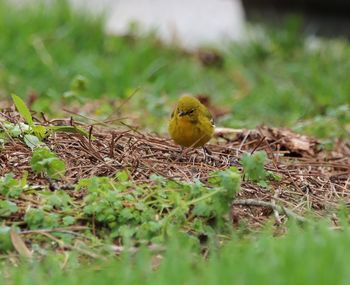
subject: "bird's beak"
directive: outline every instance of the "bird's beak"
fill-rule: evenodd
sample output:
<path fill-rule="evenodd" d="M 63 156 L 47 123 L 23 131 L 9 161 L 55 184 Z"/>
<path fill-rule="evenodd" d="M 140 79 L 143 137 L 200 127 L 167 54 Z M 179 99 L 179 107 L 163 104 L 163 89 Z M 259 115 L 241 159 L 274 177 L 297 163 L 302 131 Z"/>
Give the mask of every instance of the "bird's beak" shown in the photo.
<path fill-rule="evenodd" d="M 183 116 L 186 115 L 186 112 L 181 111 L 178 113 L 181 118 Z"/>

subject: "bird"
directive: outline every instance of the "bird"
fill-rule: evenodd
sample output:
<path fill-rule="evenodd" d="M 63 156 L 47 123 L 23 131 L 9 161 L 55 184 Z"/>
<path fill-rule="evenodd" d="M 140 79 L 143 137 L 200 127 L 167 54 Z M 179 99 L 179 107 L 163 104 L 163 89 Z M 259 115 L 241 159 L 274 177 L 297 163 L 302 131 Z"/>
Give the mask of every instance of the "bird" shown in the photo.
<path fill-rule="evenodd" d="M 213 137 L 215 127 L 211 113 L 208 110 L 199 100 L 192 96 L 188 95 L 184 95 L 179 98 L 173 111 L 169 123 L 168 130 L 171 137 L 176 144 L 181 146 L 182 150 L 186 147 L 191 147 L 195 148 L 202 147 L 206 159 L 206 153 L 210 153 L 204 145 Z"/>

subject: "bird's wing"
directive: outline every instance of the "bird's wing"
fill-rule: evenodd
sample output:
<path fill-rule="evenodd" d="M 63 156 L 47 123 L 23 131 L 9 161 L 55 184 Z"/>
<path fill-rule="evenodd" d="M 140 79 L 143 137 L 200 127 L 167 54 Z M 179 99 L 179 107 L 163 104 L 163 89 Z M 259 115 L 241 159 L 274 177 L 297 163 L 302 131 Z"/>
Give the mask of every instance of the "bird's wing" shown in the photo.
<path fill-rule="evenodd" d="M 214 122 L 214 120 L 211 114 L 206 107 L 204 110 L 204 114 L 209 120 L 213 126 L 215 125 Z"/>

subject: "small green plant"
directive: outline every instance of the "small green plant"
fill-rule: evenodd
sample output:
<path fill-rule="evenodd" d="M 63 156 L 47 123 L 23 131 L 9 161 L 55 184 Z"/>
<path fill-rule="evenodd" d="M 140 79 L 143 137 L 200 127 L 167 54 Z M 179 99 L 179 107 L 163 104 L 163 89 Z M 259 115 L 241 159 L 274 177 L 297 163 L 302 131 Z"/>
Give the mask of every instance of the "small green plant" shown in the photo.
<path fill-rule="evenodd" d="M 29 228 L 33 229 L 62 227 L 76 224 L 77 220 L 84 221 L 88 226 L 93 219 L 95 225 L 111 238 L 121 237 L 125 241 L 131 240 L 138 242 L 163 242 L 165 238 L 175 235 L 179 232 L 190 233 L 192 238 L 203 236 L 214 236 L 218 233 L 228 233 L 230 223 L 226 218 L 230 203 L 239 190 L 240 176 L 235 167 L 221 171 L 212 172 L 209 187 L 198 181 L 187 183 L 171 180 L 155 175 L 151 176 L 151 184 L 136 184 L 130 180 L 128 171 L 117 172 L 114 178 L 104 177 L 94 177 L 82 179 L 76 185 L 76 191 L 70 193 L 62 190 L 51 191 L 41 190 L 35 192 L 37 203 L 26 209 L 24 220 Z M 59 177 L 64 171 L 64 164 L 47 148 L 36 148 L 33 152 L 33 156 L 30 162 L 34 171 L 44 173 L 53 178 Z M 0 195 L 7 197 L 18 197 L 27 186 L 25 179 L 17 180 L 11 174 L 0 179 L 1 190 Z M 0 216 L 10 217 L 18 211 L 16 203 L 8 201 L 0 201 Z M 85 195 L 82 200 L 76 201 L 73 197 L 83 190 Z"/>
<path fill-rule="evenodd" d="M 267 157 L 266 152 L 264 151 L 258 151 L 253 154 L 244 154 L 241 159 L 241 163 L 243 167 L 244 171 L 244 174 L 247 179 L 253 182 L 259 183 L 260 185 L 265 187 L 267 186 L 266 179 L 268 174 L 264 167 Z"/>
<path fill-rule="evenodd" d="M 229 205 L 239 188 L 240 177 L 234 168 L 221 172 L 217 172 L 213 174 L 212 188 L 206 187 L 198 181 L 191 183 L 186 183 L 169 180 L 159 176 L 154 175 L 152 185 L 146 184 L 134 185 L 128 178 L 128 174 L 125 170 L 117 173 L 115 180 L 105 177 L 96 177 L 80 180 L 77 186 L 77 190 L 86 189 L 87 193 L 84 198 L 84 206 L 83 211 L 85 215 L 92 216 L 100 223 L 108 226 L 111 230 L 111 236 L 127 236 L 145 240 L 162 238 L 166 235 L 172 234 L 174 228 L 182 229 L 187 228 L 192 230 L 194 235 L 215 233 L 215 223 L 208 227 L 207 222 L 212 219 L 222 222 L 223 215 L 227 213 Z"/>
<path fill-rule="evenodd" d="M 297 132 L 303 132 L 317 137 L 321 139 L 327 143 L 327 139 L 329 143 L 338 138 L 344 139 L 348 139 L 350 136 L 349 128 L 350 126 L 350 105 L 342 105 L 335 108 L 327 108 L 327 109 L 324 115 L 318 115 L 313 118 L 309 120 L 298 123 L 294 128 Z M 329 146 L 332 147 L 332 145 Z"/>
<path fill-rule="evenodd" d="M 18 180 L 14 178 L 14 174 L 13 173 L 9 173 L 4 176 L 5 177 L 0 177 L 0 194 L 8 198 L 18 198 L 21 194 L 26 186 L 27 182 L 26 180 L 27 178 L 27 173 L 24 173 L 24 174 L 21 180 Z"/>
<path fill-rule="evenodd" d="M 43 191 L 40 193 L 40 197 L 42 198 L 45 210 L 59 209 L 63 210 L 67 210 L 71 209 L 71 205 L 73 204 L 72 198 L 65 192 L 67 191 L 61 190 L 60 189 L 53 192 L 51 191 Z"/>
<path fill-rule="evenodd" d="M 83 129 L 79 127 L 73 126 L 44 126 L 40 124 L 35 124 L 30 111 L 23 100 L 18 96 L 13 94 L 12 99 L 15 105 L 17 110 L 22 117 L 25 121 L 25 123 L 21 122 L 17 123 L 13 123 L 5 121 L 0 126 L 0 145 L 5 142 L 8 136 L 15 138 L 19 137 L 23 139 L 24 143 L 33 150 L 38 147 L 42 147 L 46 145 L 41 141 L 45 138 L 52 132 L 62 132 L 79 133 L 87 137 L 90 135 Z M 85 88 L 83 78 L 77 77 L 72 83 L 75 87 L 79 89 Z"/>
<path fill-rule="evenodd" d="M 35 125 L 31 114 L 30 111 L 23 100 L 18 96 L 14 94 L 13 93 L 12 98 L 17 110 L 26 122 L 28 127 L 27 126 L 24 130 L 22 127 L 21 131 L 24 135 L 24 141 L 27 145 L 29 148 L 33 149 L 39 145 L 42 139 L 44 139 L 47 135 L 47 130 L 44 126 L 40 125 Z"/>
<path fill-rule="evenodd" d="M 1 126 L 3 130 L 2 135 L 5 138 L 7 138 L 6 134 L 14 138 L 18 137 L 23 133 L 24 133 L 28 132 L 30 128 L 29 127 L 27 124 L 21 122 L 17 124 L 11 123 L 6 121 L 0 125 Z"/>
<path fill-rule="evenodd" d="M 46 212 L 42 209 L 29 208 L 26 212 L 24 218 L 24 220 L 27 224 L 30 229 L 49 228 L 54 228 L 59 226 L 60 224 L 60 215 L 56 213 L 48 213 Z"/>
<path fill-rule="evenodd" d="M 17 137 L 21 136 L 24 142 L 29 148 L 33 149 L 41 145 L 41 140 L 47 136 L 47 131 L 45 127 L 40 125 L 35 125 L 30 111 L 23 100 L 18 96 L 13 94 L 12 99 L 15 105 L 17 110 L 22 117 L 26 123 L 21 122 L 16 124 L 5 122 L 3 125 L 5 129 L 6 133 L 13 137 Z"/>
<path fill-rule="evenodd" d="M 239 192 L 240 188 L 241 175 L 239 173 L 236 167 L 231 167 L 227 169 L 222 171 L 216 171 L 212 173 L 209 179 L 209 183 L 217 189 L 221 189 L 215 202 L 215 207 L 217 212 L 221 214 L 226 213 L 229 209 L 231 203 L 237 193 Z"/>
<path fill-rule="evenodd" d="M 128 179 L 128 172 L 122 171 L 116 175 L 117 182 L 105 177 L 95 177 L 88 179 L 81 179 L 77 189 L 86 188 L 88 192 L 84 199 L 84 204 L 83 213 L 89 216 L 93 215 L 99 223 L 107 225 L 112 231 L 112 236 L 128 236 L 136 235 L 141 238 L 150 238 L 155 235 L 159 234 L 159 219 L 157 222 L 157 202 L 148 205 L 142 197 L 145 193 L 151 189 L 145 185 L 141 185 L 137 187 L 133 187 L 133 191 L 129 191 L 132 185 Z M 150 198 L 156 196 L 155 191 Z M 162 189 L 157 190 L 162 191 Z"/>
<path fill-rule="evenodd" d="M 42 148 L 38 148 L 34 149 L 32 157 L 30 161 L 30 164 L 34 172 L 39 173 L 44 173 L 48 175 L 49 177 L 54 178 L 56 179 L 61 177 L 65 172 L 65 165 L 64 161 L 60 159 L 52 152 L 46 147 Z"/>
<path fill-rule="evenodd" d="M 0 127 L 0 136 L 4 143 L 8 141 L 9 137 L 16 138 L 20 137 L 21 138 L 22 138 L 25 144 L 32 149 L 39 146 L 44 144 L 39 140 L 42 139 L 46 136 L 46 128 L 42 126 L 37 126 L 31 127 L 27 124 L 21 122 L 16 124 L 8 122 L 4 122 Z M 3 130 L 3 132 L 1 132 L 1 131 L 1 126 Z"/>

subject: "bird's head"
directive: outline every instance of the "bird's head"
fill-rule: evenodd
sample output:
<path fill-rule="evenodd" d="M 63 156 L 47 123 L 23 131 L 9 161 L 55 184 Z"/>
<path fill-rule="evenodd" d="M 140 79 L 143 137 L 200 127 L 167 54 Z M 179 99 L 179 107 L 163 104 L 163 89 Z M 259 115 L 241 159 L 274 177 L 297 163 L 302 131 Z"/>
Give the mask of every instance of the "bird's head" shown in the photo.
<path fill-rule="evenodd" d="M 196 98 L 187 95 L 183 95 L 179 100 L 175 111 L 178 118 L 188 120 L 196 120 L 198 116 L 199 111 L 201 104 Z"/>

